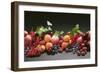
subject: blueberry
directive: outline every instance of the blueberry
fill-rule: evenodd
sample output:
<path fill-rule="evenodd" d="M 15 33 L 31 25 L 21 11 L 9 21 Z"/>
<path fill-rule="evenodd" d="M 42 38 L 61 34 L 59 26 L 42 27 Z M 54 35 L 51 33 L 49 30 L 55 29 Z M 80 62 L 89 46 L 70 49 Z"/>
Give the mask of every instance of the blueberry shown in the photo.
<path fill-rule="evenodd" d="M 74 55 L 77 51 L 77 48 L 73 48 L 72 47 L 73 51 L 72 51 Z"/>

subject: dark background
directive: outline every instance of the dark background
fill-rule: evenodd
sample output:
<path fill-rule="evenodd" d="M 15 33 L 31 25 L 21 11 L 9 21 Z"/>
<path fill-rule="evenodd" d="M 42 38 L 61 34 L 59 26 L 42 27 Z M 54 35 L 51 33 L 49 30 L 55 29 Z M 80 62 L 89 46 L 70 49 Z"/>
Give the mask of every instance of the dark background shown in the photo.
<path fill-rule="evenodd" d="M 84 32 L 89 31 L 90 29 L 90 15 L 88 14 L 82 14 L 66 13 L 59 13 L 43 12 L 37 12 L 25 11 L 24 14 L 25 15 L 24 22 L 25 26 L 25 30 L 30 31 L 32 28 L 33 26 L 34 30 L 35 30 L 37 26 L 42 26 L 40 25 L 45 26 L 47 26 L 47 20 L 51 22 L 53 24 L 52 28 L 56 30 L 63 30 L 65 33 L 69 31 L 77 24 L 81 25 L 80 26 L 80 30 Z M 48 55 L 45 53 L 43 54 L 39 57 L 27 58 L 29 57 L 24 57 L 24 61 L 39 61 L 54 60 L 64 60 L 68 59 L 66 60 L 71 59 L 83 59 L 90 58 L 90 53 L 89 53 L 85 56 L 80 56 L 80 57 L 76 55 L 74 55 L 71 53 L 67 53 L 67 55 L 64 51 L 63 53 L 60 54 L 60 53 L 53 56 L 49 55 Z"/>
<path fill-rule="evenodd" d="M 53 24 L 52 28 L 56 30 L 62 30 L 66 32 L 70 31 L 76 24 L 79 24 L 80 26 L 80 30 L 84 32 L 91 30 L 90 29 L 90 14 L 83 14 L 69 13 L 58 13 L 44 12 L 36 12 L 30 11 L 26 11 L 24 12 L 25 16 L 25 22 L 24 20 L 25 26 L 25 30 L 29 30 L 29 32 L 32 28 L 33 26 L 34 30 L 35 30 L 37 26 L 43 25 L 41 26 L 47 26 L 47 20 L 51 22 Z"/>

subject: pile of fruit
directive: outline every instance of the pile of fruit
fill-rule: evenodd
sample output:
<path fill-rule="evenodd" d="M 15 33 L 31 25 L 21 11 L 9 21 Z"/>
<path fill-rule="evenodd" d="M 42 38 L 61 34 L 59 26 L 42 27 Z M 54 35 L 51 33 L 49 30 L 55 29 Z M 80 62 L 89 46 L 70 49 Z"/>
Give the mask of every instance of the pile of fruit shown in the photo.
<path fill-rule="evenodd" d="M 50 26 L 46 27 L 41 26 L 36 28 L 36 30 L 35 31 L 31 30 L 33 31 L 26 31 L 25 29 L 24 34 L 24 40 L 25 56 L 28 57 L 35 57 L 39 56 L 44 53 L 47 53 L 49 55 L 54 55 L 58 53 L 66 52 L 66 55 L 69 51 L 70 52 L 77 55 L 78 56 L 85 56 L 87 53 L 88 52 L 90 51 L 90 32 L 88 31 L 89 32 L 84 32 L 84 33 L 81 31 L 80 30 L 79 25 L 75 25 L 75 27 L 70 30 L 72 31 L 65 33 L 62 31 L 53 30 Z"/>

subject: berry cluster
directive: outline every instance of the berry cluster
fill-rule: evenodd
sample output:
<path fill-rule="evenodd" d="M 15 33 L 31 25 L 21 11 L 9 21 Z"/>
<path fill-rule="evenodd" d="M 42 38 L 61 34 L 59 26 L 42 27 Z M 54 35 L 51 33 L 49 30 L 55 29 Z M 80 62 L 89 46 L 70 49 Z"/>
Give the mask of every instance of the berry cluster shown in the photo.
<path fill-rule="evenodd" d="M 79 27 L 77 25 L 74 29 L 71 30 L 73 31 L 68 32 L 65 34 L 61 31 L 62 32 L 49 30 L 47 28 L 41 27 L 37 29 L 39 30 L 33 31 L 26 31 L 25 29 L 24 34 L 24 40 L 25 56 L 28 57 L 35 57 L 39 56 L 44 53 L 47 53 L 49 55 L 54 55 L 58 53 L 61 53 L 65 51 L 66 53 L 70 52 L 74 54 L 77 54 L 77 56 L 85 56 L 87 53 L 88 52 L 90 51 L 90 32 L 86 32 L 84 33 L 79 31 L 79 29 L 75 29 Z"/>

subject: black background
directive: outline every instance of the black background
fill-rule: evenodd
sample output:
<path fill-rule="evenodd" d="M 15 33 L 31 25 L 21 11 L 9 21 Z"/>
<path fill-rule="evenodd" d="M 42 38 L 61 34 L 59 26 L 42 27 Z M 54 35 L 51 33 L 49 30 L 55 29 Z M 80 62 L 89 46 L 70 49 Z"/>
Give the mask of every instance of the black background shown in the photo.
<path fill-rule="evenodd" d="M 60 13 L 46 12 L 38 12 L 30 11 L 26 11 L 24 12 L 25 18 L 25 22 L 24 20 L 25 26 L 25 30 L 29 30 L 29 32 L 32 28 L 33 26 L 34 30 L 35 30 L 37 26 L 42 26 L 40 25 L 45 26 L 47 26 L 47 20 L 51 22 L 53 24 L 52 28 L 56 30 L 62 30 L 66 32 L 70 31 L 76 24 L 79 24 L 80 26 L 80 30 L 84 32 L 91 30 L 90 29 L 90 14 L 83 14 L 69 13 Z"/>

